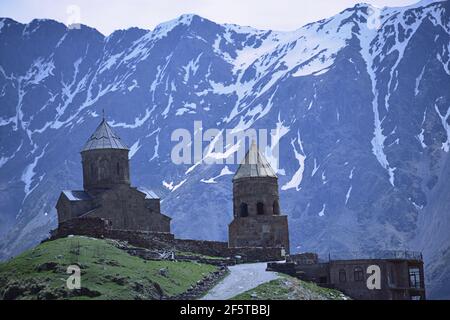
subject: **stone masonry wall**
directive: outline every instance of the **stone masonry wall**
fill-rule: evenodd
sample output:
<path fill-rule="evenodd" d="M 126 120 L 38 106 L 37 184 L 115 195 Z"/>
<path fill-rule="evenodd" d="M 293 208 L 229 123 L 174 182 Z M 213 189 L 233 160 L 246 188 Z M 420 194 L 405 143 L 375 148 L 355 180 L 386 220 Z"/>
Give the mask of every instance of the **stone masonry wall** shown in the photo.
<path fill-rule="evenodd" d="M 284 252 L 281 248 L 269 247 L 249 247 L 229 248 L 227 242 L 181 239 L 175 239 L 173 234 L 170 233 L 112 229 L 111 223 L 107 220 L 100 218 L 90 217 L 88 218 L 80 218 L 68 220 L 61 223 L 58 229 L 52 232 L 52 239 L 63 237 L 70 235 L 82 235 L 100 238 L 108 238 L 125 241 L 134 246 L 152 249 L 174 250 L 195 253 L 210 256 L 235 258 L 239 256 L 241 262 L 269 261 L 284 260 Z"/>

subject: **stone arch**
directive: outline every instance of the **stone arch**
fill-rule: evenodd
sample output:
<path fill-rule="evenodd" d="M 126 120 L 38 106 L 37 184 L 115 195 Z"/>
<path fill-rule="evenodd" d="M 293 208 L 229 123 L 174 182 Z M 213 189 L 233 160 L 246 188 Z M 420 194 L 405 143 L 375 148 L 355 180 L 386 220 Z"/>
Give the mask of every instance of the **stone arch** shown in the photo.
<path fill-rule="evenodd" d="M 273 203 L 273 214 L 276 215 L 280 215 L 280 210 L 279 203 L 276 199 Z"/>
<path fill-rule="evenodd" d="M 265 213 L 264 203 L 262 202 L 258 202 L 257 205 L 257 214 L 260 215 L 264 215 Z"/>
<path fill-rule="evenodd" d="M 240 211 L 239 213 L 240 217 L 247 217 L 248 215 L 248 207 L 247 203 L 244 202 L 240 204 Z"/>

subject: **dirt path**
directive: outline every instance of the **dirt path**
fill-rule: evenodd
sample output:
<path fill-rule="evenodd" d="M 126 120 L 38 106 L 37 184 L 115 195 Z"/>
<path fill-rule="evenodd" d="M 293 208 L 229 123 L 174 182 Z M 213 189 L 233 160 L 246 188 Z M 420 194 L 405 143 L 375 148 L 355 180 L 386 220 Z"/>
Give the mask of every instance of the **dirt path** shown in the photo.
<path fill-rule="evenodd" d="M 226 300 L 246 291 L 256 287 L 263 283 L 279 278 L 279 275 L 275 272 L 271 272 L 265 271 L 267 263 L 263 263 L 241 264 L 229 267 L 230 272 L 229 275 L 208 292 L 201 300 Z"/>

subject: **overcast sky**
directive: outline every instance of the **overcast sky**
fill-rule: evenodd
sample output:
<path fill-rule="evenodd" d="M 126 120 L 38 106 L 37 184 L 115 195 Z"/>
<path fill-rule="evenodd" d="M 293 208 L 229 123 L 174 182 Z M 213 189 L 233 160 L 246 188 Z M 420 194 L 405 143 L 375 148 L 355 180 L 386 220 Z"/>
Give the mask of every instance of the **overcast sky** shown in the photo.
<path fill-rule="evenodd" d="M 263 29 L 284 30 L 294 30 L 309 22 L 316 21 L 333 15 L 359 2 L 369 3 L 377 7 L 390 6 L 404 6 L 418 2 L 418 0 L 365 0 L 360 1 L 352 0 L 126 0 L 0 0 L 0 16 L 12 18 L 20 22 L 27 23 L 35 18 L 48 18 L 69 24 L 79 19 L 81 23 L 95 28 L 106 35 L 118 29 L 125 29 L 133 26 L 151 30 L 158 24 L 175 18 L 186 13 L 194 13 L 219 23 L 231 23 Z"/>

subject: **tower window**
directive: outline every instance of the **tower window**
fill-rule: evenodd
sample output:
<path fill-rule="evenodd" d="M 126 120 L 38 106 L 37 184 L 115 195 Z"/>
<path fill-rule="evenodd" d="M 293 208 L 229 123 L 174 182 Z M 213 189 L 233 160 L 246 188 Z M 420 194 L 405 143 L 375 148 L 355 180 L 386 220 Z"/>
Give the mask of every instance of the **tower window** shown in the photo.
<path fill-rule="evenodd" d="M 355 267 L 354 270 L 354 280 L 357 281 L 362 281 L 364 280 L 364 276 L 363 269 L 360 267 Z"/>
<path fill-rule="evenodd" d="M 116 169 L 117 176 L 118 175 L 120 175 L 120 166 L 119 162 L 117 162 Z"/>
<path fill-rule="evenodd" d="M 241 203 L 240 208 L 240 216 L 243 217 L 247 217 L 248 215 L 248 205 L 245 203 Z"/>
<path fill-rule="evenodd" d="M 277 200 L 276 199 L 273 203 L 273 214 L 275 215 L 279 215 L 280 213 L 280 209 L 279 204 Z"/>
<path fill-rule="evenodd" d="M 257 214 L 260 215 L 264 215 L 264 204 L 262 202 L 258 202 L 257 205 Z"/>
<path fill-rule="evenodd" d="M 339 282 L 344 283 L 346 282 L 346 271 L 344 269 L 340 269 L 342 270 L 339 270 Z"/>

